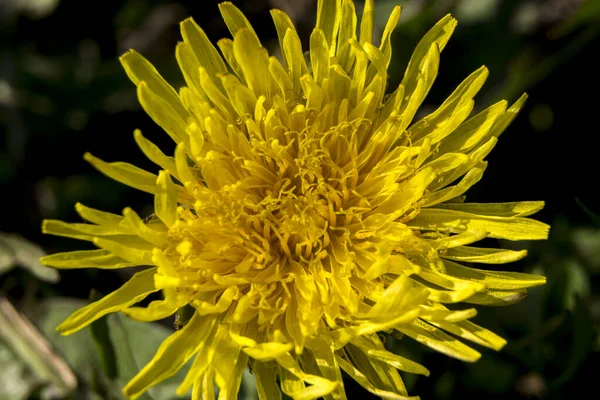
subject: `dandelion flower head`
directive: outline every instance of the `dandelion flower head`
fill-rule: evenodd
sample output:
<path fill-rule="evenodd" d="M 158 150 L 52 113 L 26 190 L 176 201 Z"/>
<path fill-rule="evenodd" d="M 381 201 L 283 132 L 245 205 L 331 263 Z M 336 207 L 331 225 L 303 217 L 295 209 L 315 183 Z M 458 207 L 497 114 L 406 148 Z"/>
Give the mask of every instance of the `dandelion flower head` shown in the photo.
<path fill-rule="evenodd" d="M 121 312 L 139 321 L 156 321 L 173 315 L 186 306 L 194 310 L 192 318 L 163 342 L 155 356 L 123 389 L 133 399 L 195 359 L 177 392 L 180 396 L 191 390 L 194 399 L 215 398 L 215 383 L 222 399 L 236 399 L 244 369 L 248 366 L 255 375 L 260 399 L 280 399 L 281 391 L 296 399 L 345 399 L 342 371 L 372 393 L 385 398 L 405 399 L 408 394 L 398 371 L 428 375 L 427 368 L 387 350 L 380 337 L 383 332 L 414 341 L 464 361 L 476 361 L 481 355 L 464 341 L 499 350 L 506 341 L 468 320 L 477 314 L 475 308 L 447 309 L 446 304 L 505 305 L 525 298 L 527 288 L 545 283 L 545 277 L 469 267 L 462 263 L 502 264 L 522 258 L 527 252 L 471 246 L 481 239 L 533 240 L 547 238 L 548 226 L 526 217 L 542 208 L 543 202 L 465 203 L 464 193 L 481 178 L 487 164 L 484 159 L 525 102 L 525 94 L 510 107 L 503 100 L 471 116 L 475 97 L 489 73 L 484 66 L 469 75 L 434 112 L 418 120 L 414 117 L 436 79 L 441 55 L 457 23 L 450 15 L 441 19 L 418 43 L 399 87 L 387 88 L 392 48 L 391 37 L 401 12 L 395 7 L 380 37 L 373 39 L 373 0 L 367 0 L 359 22 L 352 0 L 320 0 L 306 58 L 298 35 L 289 17 L 279 9 L 271 12 L 279 40 L 282 57 L 269 56 L 246 17 L 230 2 L 218 6 L 233 39 L 218 40 L 216 48 L 191 18 L 180 23 L 183 41 L 176 46 L 176 57 L 187 85 L 176 91 L 147 60 L 133 50 L 120 57 L 127 74 L 135 84 L 143 110 L 177 143 L 173 158 L 136 131 L 135 140 L 146 156 L 159 166 L 158 176 L 123 162 L 105 162 L 87 153 L 85 159 L 106 176 L 154 196 L 155 218 L 146 221 L 129 207 L 120 216 L 77 204 L 77 211 L 87 223 L 44 222 L 44 232 L 93 242 L 99 249 L 54 254 L 43 258 L 44 264 L 58 268 L 90 268 L 111 269 L 146 266 L 119 289 L 75 312 L 57 329 L 69 335 L 108 313 Z M 155 291 L 163 295 L 143 308 L 138 303 Z"/>

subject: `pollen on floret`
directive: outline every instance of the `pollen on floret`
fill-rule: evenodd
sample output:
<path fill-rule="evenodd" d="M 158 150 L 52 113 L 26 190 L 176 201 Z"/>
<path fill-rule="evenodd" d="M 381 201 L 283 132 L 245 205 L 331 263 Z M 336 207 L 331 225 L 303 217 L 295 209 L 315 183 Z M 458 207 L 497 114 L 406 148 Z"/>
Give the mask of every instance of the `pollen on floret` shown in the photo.
<path fill-rule="evenodd" d="M 193 244 L 189 240 L 185 239 L 177 245 L 176 250 L 181 256 L 185 257 L 191 254 L 193 248 Z"/>

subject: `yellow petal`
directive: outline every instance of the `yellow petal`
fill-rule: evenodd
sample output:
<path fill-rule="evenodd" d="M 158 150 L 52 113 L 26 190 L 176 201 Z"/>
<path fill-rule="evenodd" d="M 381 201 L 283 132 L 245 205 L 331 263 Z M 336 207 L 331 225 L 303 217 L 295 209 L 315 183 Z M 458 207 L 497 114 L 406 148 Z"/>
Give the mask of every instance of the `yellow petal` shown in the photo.
<path fill-rule="evenodd" d="M 137 87 L 141 82 L 145 82 L 151 91 L 164 102 L 168 104 L 184 121 L 189 115 L 187 111 L 183 106 L 176 91 L 163 79 L 151 63 L 134 50 L 130 50 L 119 58 L 128 76 Z"/>
<path fill-rule="evenodd" d="M 507 290 L 515 290 L 538 286 L 545 284 L 546 278 L 542 276 L 514 272 L 496 271 L 488 271 L 479 269 L 471 268 L 446 260 L 444 262 L 448 274 L 454 276 L 464 279 L 483 283 L 488 289 Z"/>
<path fill-rule="evenodd" d="M 224 74 L 219 76 L 234 109 L 240 117 L 249 116 L 253 114 L 255 105 L 257 101 L 255 94 L 246 86 L 241 83 L 233 74 Z"/>
<path fill-rule="evenodd" d="M 201 66 L 190 44 L 186 42 L 181 42 L 177 44 L 175 53 L 177 62 L 187 85 L 199 98 L 205 100 L 205 95 L 199 79 L 199 69 Z M 180 92 L 181 101 L 188 110 L 192 110 L 192 108 L 185 98 L 184 92 Z"/>
<path fill-rule="evenodd" d="M 400 18 L 401 10 L 401 6 L 395 6 L 391 13 L 385 26 L 384 30 L 382 34 L 381 43 L 379 48 L 383 54 L 385 58 L 386 62 L 386 69 L 391 59 L 392 51 L 391 37 L 394 30 L 397 25 Z"/>
<path fill-rule="evenodd" d="M 281 400 L 281 392 L 277 383 L 276 369 L 275 365 L 272 363 L 264 363 L 259 361 L 255 361 L 250 364 L 256 377 L 256 384 L 259 400 Z"/>
<path fill-rule="evenodd" d="M 192 117 L 187 113 L 183 116 L 178 113 L 174 107 L 157 93 L 153 91 L 145 81 L 139 83 L 137 92 L 140 103 L 148 115 L 177 143 L 187 143 L 189 140 L 186 134 L 187 120 Z"/>
<path fill-rule="evenodd" d="M 446 254 L 445 250 L 450 249 L 469 244 L 479 241 L 487 237 L 488 233 L 482 230 L 480 231 L 473 230 L 471 231 L 466 231 L 458 234 L 445 237 L 429 242 L 432 246 L 440 252 L 440 257 Z"/>
<path fill-rule="evenodd" d="M 385 290 L 381 295 L 377 302 L 369 311 L 366 316 L 369 318 L 391 317 L 395 317 L 400 314 L 414 310 L 418 304 L 424 301 L 427 295 L 426 291 L 414 288 L 412 285 L 412 281 L 409 277 L 402 275 L 393 281 Z"/>
<path fill-rule="evenodd" d="M 239 335 L 243 326 L 229 326 L 222 323 L 218 329 L 213 345 L 214 349 L 214 353 L 212 365 L 216 374 L 216 382 L 220 389 L 219 398 L 226 400 L 237 400 L 243 372 L 248 362 L 248 356 L 242 351 L 240 346 L 232 342 L 229 332 L 234 329 Z"/>
<path fill-rule="evenodd" d="M 293 398 L 299 400 L 310 400 L 320 398 L 334 391 L 339 382 L 334 382 L 319 376 L 307 374 L 301 369 L 296 361 L 288 353 L 280 356 L 276 359 L 277 363 L 284 369 L 298 378 L 312 385 L 302 389 L 297 388 L 291 393 L 287 393 Z"/>
<path fill-rule="evenodd" d="M 273 79 L 276 83 L 280 90 L 281 94 L 286 101 L 294 100 L 294 90 L 292 82 L 288 73 L 283 67 L 280 62 L 276 57 L 269 57 L 269 71 Z M 307 109 L 308 107 L 309 102 L 307 100 Z M 304 90 L 306 94 L 306 89 L 304 89 Z"/>
<path fill-rule="evenodd" d="M 527 290 L 523 289 L 510 291 L 500 290 L 493 290 L 487 289 L 468 298 L 465 302 L 475 304 L 489 306 L 505 306 L 517 303 L 523 300 L 527 297 Z"/>
<path fill-rule="evenodd" d="M 254 32 L 245 28 L 237 31 L 234 37 L 234 54 L 244 74 L 245 79 L 249 88 L 253 91 L 257 98 L 264 94 L 269 100 L 271 95 L 270 90 L 270 76 L 264 72 L 268 70 L 268 54 L 261 44 L 255 36 Z"/>
<path fill-rule="evenodd" d="M 318 85 L 322 85 L 322 80 L 329 77 L 329 49 L 327 41 L 322 30 L 315 28 L 310 37 L 310 56 L 312 68 L 312 72 L 314 80 Z"/>
<path fill-rule="evenodd" d="M 247 85 L 243 72 L 238 62 L 235 58 L 234 52 L 233 41 L 227 38 L 218 40 L 217 44 L 220 50 L 231 69 L 240 80 L 243 84 Z"/>
<path fill-rule="evenodd" d="M 233 286 L 226 289 L 221 295 L 215 304 L 198 300 L 194 300 L 192 303 L 196 309 L 196 313 L 200 315 L 219 314 L 223 313 L 232 305 L 233 299 L 238 297 L 239 291 L 237 287 Z"/>
<path fill-rule="evenodd" d="M 518 251 L 492 248 L 481 248 L 466 246 L 461 246 L 448 249 L 439 256 L 446 259 L 457 261 L 478 263 L 501 264 L 512 262 L 522 259 L 527 255 L 527 251 L 525 250 Z"/>
<path fill-rule="evenodd" d="M 146 157 L 159 166 L 164 169 L 176 173 L 175 162 L 173 158 L 167 156 L 154 144 L 143 136 L 140 130 L 136 129 L 134 132 L 134 137 L 136 142 Z"/>
<path fill-rule="evenodd" d="M 432 325 L 436 326 L 464 339 L 469 340 L 480 345 L 499 351 L 506 344 L 506 340 L 496 335 L 490 331 L 475 324 L 469 321 L 463 321 L 452 323 L 453 322 L 437 321 L 429 321 Z"/>
<path fill-rule="evenodd" d="M 495 146 L 497 142 L 497 138 L 492 138 L 478 147 L 472 152 L 469 155 L 469 161 L 453 171 L 437 180 L 430 185 L 429 189 L 433 191 L 440 189 L 455 181 L 455 180 L 469 172 L 473 167 L 480 166 L 483 160 L 491 151 Z M 485 169 L 485 163 L 483 167 Z"/>
<path fill-rule="evenodd" d="M 449 15 L 447 15 L 438 22 L 419 42 L 412 55 L 406 70 L 402 83 L 405 88 L 405 98 L 410 98 L 415 91 L 417 86 L 417 82 L 421 80 L 419 77 L 423 72 L 428 70 L 427 64 L 431 64 L 435 67 L 431 75 L 425 78 L 425 94 L 429 91 L 437 72 L 437 64 L 439 64 L 439 54 L 444 48 L 455 28 L 457 24 L 456 20 Z M 419 105 L 425 96 L 421 95 L 418 101 Z M 406 109 L 406 101 L 401 108 Z"/>
<path fill-rule="evenodd" d="M 420 203 L 422 207 L 430 207 L 457 197 L 463 194 L 482 178 L 484 172 L 487 166 L 487 162 L 480 162 L 472 167 L 472 163 L 468 163 L 471 168 L 464 176 L 459 183 L 453 186 L 441 189 L 442 190 L 432 190 L 431 192 L 427 193 L 421 198 Z M 464 169 L 463 165 L 460 169 Z"/>
<path fill-rule="evenodd" d="M 120 230 L 124 233 L 131 233 L 131 229 L 122 216 L 102 211 L 87 207 L 80 203 L 76 203 L 75 208 L 77 212 L 80 216 L 86 220 L 95 224 Z"/>
<path fill-rule="evenodd" d="M 231 121 L 235 121 L 235 111 L 232 106 L 230 101 L 218 87 L 213 79 L 204 68 L 200 68 L 199 73 L 201 86 L 210 100 L 217 109 L 221 111 L 222 115 L 227 119 Z"/>
<path fill-rule="evenodd" d="M 440 154 L 455 152 L 466 153 L 471 150 L 486 137 L 494 123 L 506 110 L 507 101 L 500 101 L 477 114 L 465 122 L 444 139 L 439 149 Z"/>
<path fill-rule="evenodd" d="M 407 396 L 408 394 L 405 386 L 396 368 L 386 363 L 370 357 L 365 354 L 361 349 L 353 345 L 349 345 L 344 348 L 354 364 L 369 381 L 377 385 L 379 389 L 390 391 L 402 396 Z M 372 334 L 368 338 L 377 346 L 381 349 L 384 348 L 379 337 L 374 338 Z"/>
<path fill-rule="evenodd" d="M 492 128 L 490 132 L 489 136 L 494 137 L 499 137 L 518 114 L 524 105 L 528 97 L 528 94 L 523 94 L 496 122 Z"/>
<path fill-rule="evenodd" d="M 360 28 L 360 44 L 368 43 L 372 43 L 372 39 L 374 23 L 374 0 L 366 0 L 364 4 L 361 21 Z"/>
<path fill-rule="evenodd" d="M 347 73 L 350 73 L 354 59 L 350 44 L 347 42 L 351 39 L 356 40 L 357 18 L 354 4 L 352 0 L 342 0 L 341 11 L 340 26 L 337 41 L 337 52 L 336 57 L 338 62 Z"/>
<path fill-rule="evenodd" d="M 417 320 L 412 325 L 399 327 L 397 330 L 433 349 L 449 356 L 463 361 L 472 362 L 476 361 L 481 357 L 480 353 L 467 346 L 453 337 L 450 336 L 437 328 L 422 321 Z"/>
<path fill-rule="evenodd" d="M 411 360 L 392 353 L 384 349 L 378 348 L 367 340 L 361 337 L 354 338 L 351 343 L 360 349 L 369 357 L 386 363 L 402 371 L 429 376 L 430 372 L 423 366 Z"/>
<path fill-rule="evenodd" d="M 212 346 L 217 330 L 216 326 L 214 326 L 212 331 L 202 343 L 195 358 L 193 363 L 188 371 L 185 378 L 177 389 L 176 393 L 179 396 L 184 396 L 191 386 L 200 380 L 204 380 L 203 375 L 212 375 L 211 369 L 211 365 L 215 351 L 215 350 Z"/>
<path fill-rule="evenodd" d="M 209 371 L 199 378 L 194 384 L 192 395 L 192 400 L 215 400 L 214 377 L 214 372 L 211 368 Z"/>
<path fill-rule="evenodd" d="M 125 217 L 135 234 L 146 241 L 158 247 L 165 247 L 167 243 L 167 238 L 165 234 L 161 232 L 155 230 L 151 228 L 146 224 L 143 221 L 131 208 L 128 207 L 124 209 L 123 213 Z"/>
<path fill-rule="evenodd" d="M 152 251 L 149 249 L 141 249 L 129 246 L 126 244 L 113 240 L 109 240 L 97 237 L 93 239 L 95 245 L 109 251 L 115 255 L 120 257 L 130 262 L 140 265 L 152 265 Z"/>
<path fill-rule="evenodd" d="M 420 312 L 421 311 L 417 308 L 401 313 L 397 313 L 394 317 L 385 319 L 383 318 L 372 322 L 368 320 L 355 326 L 349 326 L 332 331 L 331 335 L 335 343 L 337 349 L 359 336 L 368 335 L 376 332 L 388 330 L 392 327 L 409 323 L 413 321 L 419 316 Z M 422 291 L 423 296 L 418 297 L 419 300 L 424 301 L 428 295 L 428 291 Z"/>
<path fill-rule="evenodd" d="M 319 373 L 322 377 L 332 382 L 338 382 L 336 389 L 329 395 L 334 399 L 346 400 L 346 396 L 343 383 L 343 380 L 339 366 L 335 358 L 334 346 L 331 340 L 325 336 L 320 338 L 319 337 L 308 339 L 307 345 L 312 353 L 317 369 L 314 373 Z"/>
<path fill-rule="evenodd" d="M 442 208 L 469 213 L 492 216 L 503 217 L 525 217 L 534 214 L 543 208 L 545 204 L 543 201 L 527 201 L 523 202 L 493 203 L 447 203 L 438 205 L 436 208 Z"/>
<path fill-rule="evenodd" d="M 230 2 L 224 2 L 219 4 L 219 9 L 226 24 L 233 37 L 235 37 L 241 29 L 247 29 L 250 34 L 255 40 L 255 41 L 259 42 L 259 39 L 252 27 L 252 26 L 245 16 L 235 5 Z"/>
<path fill-rule="evenodd" d="M 339 65 L 334 65 L 330 67 L 329 75 L 330 77 L 330 86 L 329 84 L 330 93 L 329 100 L 337 103 L 338 105 L 343 99 L 348 98 L 351 84 L 351 79 Z"/>
<path fill-rule="evenodd" d="M 134 400 L 150 387 L 173 375 L 196 353 L 211 331 L 217 317 L 199 316 L 195 313 L 188 323 L 180 330 L 172 334 L 161 344 L 152 360 L 127 384 L 123 390 L 124 394 Z"/>
<path fill-rule="evenodd" d="M 489 74 L 487 68 L 483 66 L 468 76 L 453 92 L 442 104 L 438 109 L 426 117 L 414 124 L 410 129 L 412 135 L 412 139 L 416 142 L 431 134 L 444 120 L 452 116 L 456 111 L 469 104 L 484 84 Z"/>
<path fill-rule="evenodd" d="M 417 285 L 421 285 L 427 288 L 429 292 L 428 299 L 432 301 L 437 302 L 448 304 L 457 303 L 472 299 L 473 297 L 477 295 L 478 289 L 475 287 L 465 287 L 449 290 L 440 290 L 431 288 L 425 285 L 421 284 L 417 282 Z"/>
<path fill-rule="evenodd" d="M 185 147 L 181 144 L 179 144 L 176 149 L 175 153 L 176 165 L 177 170 L 181 181 L 190 192 L 194 194 L 202 190 L 198 177 L 193 173 L 188 163 L 188 158 L 186 154 Z"/>
<path fill-rule="evenodd" d="M 286 34 L 289 29 L 295 32 L 295 28 L 289 16 L 284 12 L 280 10 L 276 9 L 272 9 L 270 12 L 276 29 L 280 47 L 283 57 L 284 62 L 287 69 L 290 69 L 290 65 L 288 64 L 289 54 L 286 54 L 286 50 L 284 44 L 284 39 Z"/>
<path fill-rule="evenodd" d="M 244 348 L 243 351 L 247 354 L 254 359 L 261 361 L 269 361 L 274 359 L 292 350 L 294 346 L 290 343 L 285 343 L 269 342 L 267 343 L 261 343 L 256 345 L 256 346 Z"/>
<path fill-rule="evenodd" d="M 426 230 L 435 229 L 439 229 L 443 231 L 457 233 L 469 230 L 485 231 L 489 232 L 489 237 L 511 240 L 533 240 L 546 239 L 548 235 L 549 227 L 548 225 L 538 221 L 530 219 L 517 217 L 503 217 L 483 216 L 459 211 L 439 209 L 422 209 L 419 215 L 407 224 L 411 226 Z"/>
<path fill-rule="evenodd" d="M 156 184 L 156 190 L 154 206 L 155 206 L 155 213 L 166 226 L 170 228 L 174 225 L 177 220 L 177 206 L 178 206 L 176 194 L 176 188 L 168 172 L 166 171 L 160 171 L 158 177 Z"/>
<path fill-rule="evenodd" d="M 301 379 L 286 369 L 279 367 L 280 372 L 279 373 L 281 389 L 285 394 L 291 397 L 295 393 L 301 392 L 306 386 L 302 379 Z"/>
<path fill-rule="evenodd" d="M 157 321 L 168 317 L 174 314 L 179 309 L 181 305 L 171 303 L 164 300 L 152 301 L 147 307 L 129 307 L 122 312 L 134 320 L 146 322 Z"/>
<path fill-rule="evenodd" d="M 414 87 L 406 87 L 404 83 L 400 84 L 405 88 L 403 102 L 400 103 L 400 108 L 399 112 L 400 118 L 400 123 L 397 129 L 404 130 L 410 124 L 418 109 L 427 95 L 437 74 L 437 69 L 439 65 L 439 50 L 434 43 L 425 57 L 426 57 L 415 78 Z"/>
<path fill-rule="evenodd" d="M 118 235 L 122 234 L 121 230 L 119 229 L 96 225 L 81 223 L 66 223 L 62 221 L 54 220 L 44 220 L 42 227 L 42 233 L 68 237 L 81 240 L 86 240 L 91 241 L 95 236 L 106 235 L 104 236 Z"/>
<path fill-rule="evenodd" d="M 301 89 L 300 78 L 306 74 L 308 70 L 302 49 L 302 45 L 297 33 L 292 29 L 288 29 L 285 34 L 283 41 L 283 48 L 282 50 L 292 83 L 294 90 L 294 94 L 300 93 Z"/>
<path fill-rule="evenodd" d="M 115 180 L 124 184 L 145 192 L 154 193 L 155 189 L 156 175 L 150 173 L 128 163 L 120 162 L 107 163 L 93 156 L 89 153 L 85 153 L 84 158 L 87 161 L 102 173 Z"/>
<path fill-rule="evenodd" d="M 472 318 L 477 315 L 477 310 L 473 308 L 462 310 L 451 311 L 440 305 L 429 306 L 421 305 L 422 312 L 421 310 L 420 318 L 431 323 L 436 322 L 458 322 Z"/>
<path fill-rule="evenodd" d="M 317 7 L 317 19 L 315 28 L 323 31 L 327 43 L 330 50 L 330 56 L 334 56 L 336 52 L 336 45 L 341 15 L 340 10 L 340 0 L 319 0 Z"/>
<path fill-rule="evenodd" d="M 69 335 L 81 329 L 105 315 L 111 313 L 121 311 L 142 300 L 150 294 L 159 290 L 154 287 L 153 277 L 156 272 L 156 268 L 151 268 L 137 273 L 121 287 L 103 298 L 84 307 L 76 311 L 56 328 L 64 335 Z"/>
<path fill-rule="evenodd" d="M 371 393 L 382 398 L 393 400 L 419 400 L 418 396 L 404 396 L 394 392 L 388 391 L 375 387 L 361 371 L 349 362 L 342 358 L 336 355 L 336 359 L 340 366 L 347 374 L 364 388 Z"/>
<path fill-rule="evenodd" d="M 214 46 L 210 41 L 203 30 L 194 21 L 191 17 L 181 22 L 180 26 L 182 35 L 185 42 L 189 43 L 190 47 L 193 51 L 196 57 L 198 64 L 206 69 L 211 76 L 216 76 L 223 73 L 227 73 L 227 69 L 223 60 Z"/>
<path fill-rule="evenodd" d="M 134 266 L 143 264 L 132 263 L 117 256 L 106 250 L 88 250 L 67 252 L 54 254 L 43 257 L 40 260 L 44 265 L 60 269 L 83 268 L 116 269 Z"/>

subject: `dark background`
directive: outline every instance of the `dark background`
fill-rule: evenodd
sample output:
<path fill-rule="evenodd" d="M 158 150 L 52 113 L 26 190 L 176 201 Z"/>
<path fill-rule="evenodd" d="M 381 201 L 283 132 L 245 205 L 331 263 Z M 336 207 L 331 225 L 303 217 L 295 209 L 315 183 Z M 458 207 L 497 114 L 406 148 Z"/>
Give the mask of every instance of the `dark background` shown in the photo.
<path fill-rule="evenodd" d="M 73 207 L 76 201 L 119 214 L 126 205 L 147 216 L 152 212 L 152 197 L 114 182 L 97 172 L 82 159 L 86 150 L 108 161 L 125 161 L 155 172 L 155 168 L 134 144 L 133 129 L 139 128 L 168 154 L 174 145 L 141 110 L 132 85 L 121 68 L 117 57 L 131 47 L 144 54 L 177 89 L 184 83 L 174 58 L 179 21 L 192 15 L 213 41 L 230 35 L 218 14 L 217 1 L 158 1 L 0 0 L 0 198 L 0 399 L 52 398 L 52 388 L 71 387 L 43 367 L 65 360 L 80 380 L 76 392 L 58 398 L 118 398 L 115 388 L 156 351 L 154 340 L 137 343 L 135 334 L 163 338 L 171 326 L 142 327 L 117 317 L 108 320 L 109 334 L 83 332 L 76 341 L 64 342 L 51 329 L 64 315 L 87 299 L 92 288 L 104 294 L 119 286 L 127 276 L 107 271 L 69 271 L 58 273 L 42 268 L 36 260 L 40 254 L 84 248 L 89 244 L 40 234 L 42 218 L 79 221 Z M 393 6 L 401 3 L 404 12 L 393 37 L 393 58 L 389 86 L 397 85 L 417 40 L 440 18 L 450 11 L 460 22 L 442 57 L 439 75 L 419 117 L 436 108 L 467 75 L 484 63 L 490 70 L 490 77 L 478 97 L 477 110 L 503 98 L 514 101 L 525 91 L 531 96 L 525 108 L 503 135 L 490 157 L 485 177 L 468 194 L 468 201 L 487 202 L 546 200 L 546 207 L 535 217 L 553 226 L 548 242 L 497 242 L 496 246 L 530 249 L 528 258 L 505 268 L 547 275 L 548 285 L 534 290 L 524 303 L 506 308 L 482 308 L 475 321 L 506 337 L 510 343 L 499 353 L 484 350 L 480 362 L 469 365 L 423 349 L 408 340 L 390 340 L 385 344 L 398 353 L 408 354 L 431 370 L 430 378 L 404 375 L 410 393 L 426 399 L 452 399 L 471 396 L 489 399 L 560 399 L 594 390 L 599 363 L 600 338 L 599 334 L 600 206 L 596 193 L 598 181 L 598 122 L 600 79 L 597 55 L 600 50 L 600 1 L 596 0 L 429 0 L 376 0 L 376 27 L 380 32 Z M 314 0 L 250 0 L 233 2 L 243 10 L 270 51 L 276 52 L 276 36 L 268 10 L 276 7 L 290 13 L 306 45 L 314 23 Z M 23 317 L 27 327 L 31 321 L 41 329 L 40 343 L 48 342 L 57 353 L 36 362 L 23 348 L 38 348 L 21 331 L 7 329 Z M 112 371 L 102 355 L 117 330 L 129 338 L 131 362 L 120 359 Z M 174 397 L 173 386 L 149 394 L 155 400 Z M 253 398 L 252 375 L 247 375 L 242 391 L 245 398 Z M 366 393 L 349 381 L 349 398 L 364 398 Z M 19 310 L 12 318 L 5 307 Z"/>

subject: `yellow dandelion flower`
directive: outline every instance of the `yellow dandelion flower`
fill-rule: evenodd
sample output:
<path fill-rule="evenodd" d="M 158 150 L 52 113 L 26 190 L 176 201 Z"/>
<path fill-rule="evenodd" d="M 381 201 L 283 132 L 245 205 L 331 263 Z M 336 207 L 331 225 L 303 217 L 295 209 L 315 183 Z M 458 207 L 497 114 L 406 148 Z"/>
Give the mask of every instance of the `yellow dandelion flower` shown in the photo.
<path fill-rule="evenodd" d="M 162 343 L 155 356 L 123 389 L 133 399 L 195 358 L 177 393 L 181 395 L 192 389 L 193 399 L 213 398 L 215 382 L 221 399 L 235 399 L 243 371 L 248 365 L 255 375 L 260 399 L 280 399 L 281 391 L 296 399 L 345 399 L 342 370 L 374 395 L 403 400 L 408 394 L 397 370 L 427 375 L 427 368 L 386 350 L 377 333 L 400 333 L 442 353 L 466 361 L 476 361 L 481 355 L 459 339 L 498 350 L 506 341 L 468 320 L 476 314 L 476 309 L 449 310 L 445 303 L 504 305 L 525 298 L 527 288 L 545 283 L 545 277 L 467 267 L 462 262 L 500 264 L 523 258 L 527 252 L 470 246 L 483 238 L 530 240 L 547 238 L 549 226 L 526 217 L 543 208 L 543 202 L 465 203 L 463 193 L 480 179 L 486 167 L 485 158 L 525 102 L 525 94 L 510 107 L 503 100 L 472 116 L 473 98 L 489 75 L 485 66 L 470 74 L 437 110 L 417 122 L 412 120 L 436 78 L 441 53 L 457 24 L 449 15 L 440 20 L 417 45 L 400 85 L 387 97 L 385 93 L 392 48 L 390 38 L 400 16 L 400 7 L 394 8 L 377 46 L 373 45 L 373 0 L 367 0 L 359 25 L 352 0 L 319 0 L 316 25 L 309 39 L 310 63 L 305 60 L 300 39 L 288 15 L 278 10 L 271 11 L 281 47 L 282 61 L 266 53 L 248 20 L 232 3 L 221 3 L 220 11 L 234 39 L 220 39 L 217 50 L 191 17 L 180 24 L 184 41 L 177 45 L 176 57 L 188 85 L 176 92 L 141 55 L 132 50 L 120 58 L 144 109 L 178 144 L 172 158 L 136 131 L 135 139 L 144 154 L 161 168 L 158 176 L 123 162 L 105 162 L 87 153 L 85 159 L 108 177 L 154 195 L 155 217 L 146 222 L 129 207 L 119 216 L 79 205 L 75 207 L 87 224 L 45 220 L 44 232 L 93 242 L 99 249 L 55 254 L 43 258 L 44 264 L 58 268 L 117 268 L 153 266 L 137 273 L 118 290 L 74 313 L 57 328 L 67 335 L 111 312 L 122 312 L 141 322 L 167 318 L 188 305 L 195 310 L 190 320 Z M 141 308 L 135 303 L 160 290 L 164 298 Z"/>

